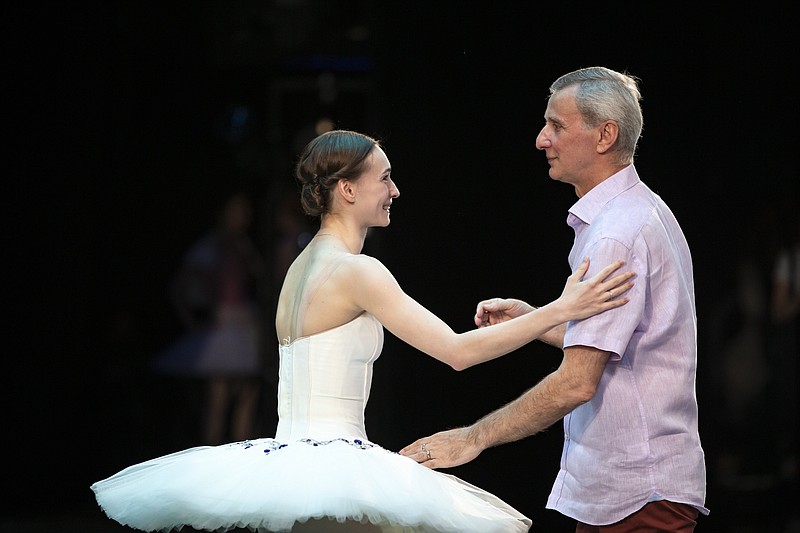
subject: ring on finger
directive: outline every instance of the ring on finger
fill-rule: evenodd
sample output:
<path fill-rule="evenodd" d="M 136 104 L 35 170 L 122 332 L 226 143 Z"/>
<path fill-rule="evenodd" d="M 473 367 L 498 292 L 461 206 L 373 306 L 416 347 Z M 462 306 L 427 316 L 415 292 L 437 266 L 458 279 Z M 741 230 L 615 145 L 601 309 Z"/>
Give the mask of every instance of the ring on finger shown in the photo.
<path fill-rule="evenodd" d="M 430 450 L 427 449 L 426 444 L 423 443 L 421 446 L 422 452 L 424 452 L 426 455 L 427 456 L 427 460 L 430 460 L 431 459 L 431 455 Z"/>

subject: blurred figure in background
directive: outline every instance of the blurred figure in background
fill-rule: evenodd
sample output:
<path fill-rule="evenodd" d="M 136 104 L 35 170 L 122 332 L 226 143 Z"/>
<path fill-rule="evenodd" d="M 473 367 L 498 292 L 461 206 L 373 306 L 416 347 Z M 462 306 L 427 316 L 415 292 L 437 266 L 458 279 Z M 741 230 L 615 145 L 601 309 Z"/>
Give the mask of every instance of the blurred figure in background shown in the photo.
<path fill-rule="evenodd" d="M 249 198 L 240 192 L 228 197 L 219 215 L 217 227 L 190 248 L 172 286 L 173 302 L 188 333 L 170 346 L 154 361 L 157 372 L 181 377 L 200 378 L 206 381 L 202 439 L 205 444 L 219 444 L 227 439 L 240 440 L 252 437 L 263 375 L 263 312 L 261 300 L 266 273 L 265 265 L 249 234 L 252 218 L 252 209 Z"/>
<path fill-rule="evenodd" d="M 770 283 L 769 326 L 766 345 L 767 361 L 771 370 L 768 386 L 769 396 L 765 408 L 773 417 L 770 426 L 775 433 L 774 445 L 777 452 L 775 471 L 780 490 L 790 495 L 790 501 L 796 501 L 800 487 L 798 483 L 798 402 L 797 394 L 798 380 L 797 362 L 800 351 L 798 336 L 800 329 L 800 224 L 793 214 L 791 202 L 787 201 L 783 208 L 775 211 L 782 214 L 791 214 L 776 225 L 781 231 L 772 233 L 778 240 L 775 245 L 770 273 Z M 794 526 L 800 529 L 800 514 L 795 506 L 793 516 Z"/>

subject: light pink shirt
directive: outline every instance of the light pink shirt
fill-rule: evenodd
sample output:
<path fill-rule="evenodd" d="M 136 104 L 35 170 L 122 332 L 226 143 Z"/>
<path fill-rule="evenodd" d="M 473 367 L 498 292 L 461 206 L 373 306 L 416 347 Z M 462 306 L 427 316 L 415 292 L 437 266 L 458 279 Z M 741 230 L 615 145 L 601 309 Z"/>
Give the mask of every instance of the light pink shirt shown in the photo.
<path fill-rule="evenodd" d="M 636 271 L 635 287 L 628 292 L 631 302 L 620 308 L 568 324 L 564 346 L 589 346 L 612 353 L 593 399 L 576 409 L 564 418 L 565 438 L 560 469 L 546 506 L 590 525 L 612 524 L 635 512 L 650 501 L 662 499 L 689 504 L 708 514 L 704 506 L 706 482 L 704 455 L 698 432 L 698 411 L 695 390 L 697 347 L 695 302 L 691 256 L 685 237 L 669 207 L 640 180 L 632 164 L 595 187 L 572 206 L 567 221 L 577 234 L 569 258 L 573 272 L 586 255 L 592 263 L 586 278 L 618 259 L 627 260 L 623 269 Z"/>

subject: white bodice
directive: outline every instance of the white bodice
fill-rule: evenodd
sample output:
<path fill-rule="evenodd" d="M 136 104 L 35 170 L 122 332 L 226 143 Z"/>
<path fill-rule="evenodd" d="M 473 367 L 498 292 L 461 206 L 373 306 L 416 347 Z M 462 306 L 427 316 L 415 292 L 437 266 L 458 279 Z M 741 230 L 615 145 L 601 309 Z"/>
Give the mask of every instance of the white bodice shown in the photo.
<path fill-rule="evenodd" d="M 341 437 L 367 439 L 364 418 L 364 414 L 371 388 L 373 364 L 380 354 L 383 346 L 384 333 L 381 323 L 371 315 L 364 313 L 347 323 L 323 332 L 301 338 L 279 346 L 278 425 L 275 439 L 282 442 L 289 442 L 304 438 L 323 440 Z"/>

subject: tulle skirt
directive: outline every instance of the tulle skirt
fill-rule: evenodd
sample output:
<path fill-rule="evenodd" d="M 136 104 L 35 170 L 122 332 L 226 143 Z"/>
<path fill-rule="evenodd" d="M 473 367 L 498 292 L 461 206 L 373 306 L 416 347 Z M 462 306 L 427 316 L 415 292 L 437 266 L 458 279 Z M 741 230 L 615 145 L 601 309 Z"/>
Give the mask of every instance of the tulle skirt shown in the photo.
<path fill-rule="evenodd" d="M 189 526 L 202 530 L 225 532 L 235 528 L 245 528 L 262 533 L 291 531 L 294 525 L 317 519 L 329 519 L 331 525 L 348 522 L 374 525 L 377 531 L 397 532 L 507 533 L 528 531 L 531 521 L 497 497 L 456 477 L 428 469 L 412 460 L 367 441 L 351 438 L 316 441 L 307 439 L 283 444 L 269 437 L 211 447 L 195 447 L 131 466 L 110 477 L 91 486 L 101 507 L 107 515 L 122 524 L 144 531 L 170 531 Z"/>

